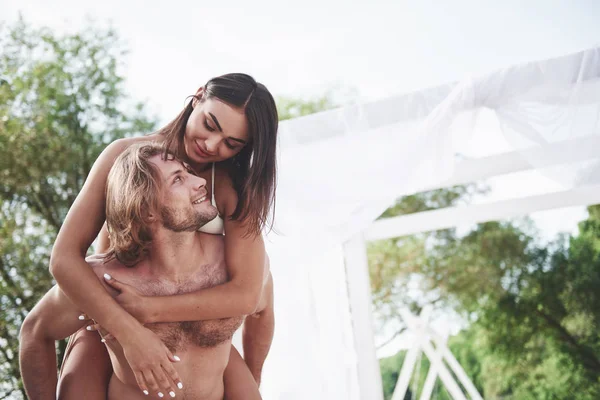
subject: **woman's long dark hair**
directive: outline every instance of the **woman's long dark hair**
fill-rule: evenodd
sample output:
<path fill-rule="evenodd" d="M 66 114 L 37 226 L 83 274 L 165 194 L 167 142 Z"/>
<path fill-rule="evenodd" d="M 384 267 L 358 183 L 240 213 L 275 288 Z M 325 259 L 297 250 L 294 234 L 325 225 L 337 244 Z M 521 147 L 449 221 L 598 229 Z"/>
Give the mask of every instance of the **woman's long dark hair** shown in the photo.
<path fill-rule="evenodd" d="M 271 229 L 273 221 L 271 217 L 275 204 L 276 174 L 276 144 L 278 124 L 278 116 L 275 101 L 265 86 L 255 81 L 251 76 L 240 73 L 231 73 L 211 79 L 205 84 L 201 101 L 216 98 L 232 106 L 244 110 L 248 124 L 250 142 L 233 158 L 223 161 L 226 165 L 238 196 L 238 204 L 233 214 L 227 217 L 243 222 L 248 228 L 248 234 L 259 234 L 268 224 Z M 193 110 L 193 101 L 190 101 L 176 118 L 158 132 L 164 135 L 167 149 L 172 149 L 174 144 L 180 158 L 186 158 L 183 142 L 187 122 Z"/>

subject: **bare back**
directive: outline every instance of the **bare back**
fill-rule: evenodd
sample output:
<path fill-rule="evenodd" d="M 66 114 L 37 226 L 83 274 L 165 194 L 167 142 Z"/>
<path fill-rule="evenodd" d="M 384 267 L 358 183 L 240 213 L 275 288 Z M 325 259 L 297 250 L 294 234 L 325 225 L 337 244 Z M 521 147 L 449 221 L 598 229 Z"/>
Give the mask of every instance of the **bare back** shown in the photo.
<path fill-rule="evenodd" d="M 146 327 L 155 332 L 173 353 L 178 355 L 182 361 L 174 364 L 183 381 L 186 385 L 183 390 L 184 399 L 203 399 L 210 400 L 223 398 L 223 373 L 228 363 L 232 336 L 243 321 L 243 316 L 216 320 L 147 324 Z M 126 267 L 114 260 L 105 264 L 100 257 L 92 257 L 87 261 L 94 266 L 95 273 L 100 277 L 105 273 L 109 273 L 116 279 L 134 287 L 142 294 L 149 296 L 162 296 L 186 293 L 212 287 L 224 283 L 228 280 L 223 252 L 223 238 L 216 235 L 198 233 L 197 238 L 205 250 L 205 257 L 198 264 L 192 273 L 178 277 L 177 281 L 170 280 L 153 273 L 147 261 L 143 261 L 131 268 Z M 113 366 L 114 374 L 109 387 L 109 399 L 147 399 L 137 387 L 136 381 L 119 344 L 115 341 L 109 341 L 107 345 Z"/>

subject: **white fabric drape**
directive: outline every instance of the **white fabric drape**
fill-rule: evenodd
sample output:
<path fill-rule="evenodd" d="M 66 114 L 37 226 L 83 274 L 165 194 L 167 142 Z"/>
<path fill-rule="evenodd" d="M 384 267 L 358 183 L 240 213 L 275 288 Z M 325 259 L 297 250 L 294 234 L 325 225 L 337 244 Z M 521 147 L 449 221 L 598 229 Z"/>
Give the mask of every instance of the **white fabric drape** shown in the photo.
<path fill-rule="evenodd" d="M 456 117 L 485 108 L 494 112 L 506 139 L 516 151 L 574 138 L 583 138 L 600 134 L 600 48 L 594 48 L 564 57 L 507 68 L 484 76 L 375 102 L 346 107 L 284 122 L 280 127 L 279 178 L 275 221 L 278 234 L 268 235 L 268 248 L 274 277 L 277 324 L 274 343 L 265 368 L 262 391 L 265 399 L 273 400 L 316 399 L 358 399 L 357 368 L 341 243 L 363 230 L 398 197 L 428 186 L 441 183 L 452 176 L 456 153 L 460 146 L 456 137 L 468 138 L 486 134 L 475 130 L 454 135 Z M 600 181 L 600 150 L 597 157 L 555 168 L 542 168 L 553 154 L 538 154 L 527 161 L 566 187 L 584 185 Z"/>

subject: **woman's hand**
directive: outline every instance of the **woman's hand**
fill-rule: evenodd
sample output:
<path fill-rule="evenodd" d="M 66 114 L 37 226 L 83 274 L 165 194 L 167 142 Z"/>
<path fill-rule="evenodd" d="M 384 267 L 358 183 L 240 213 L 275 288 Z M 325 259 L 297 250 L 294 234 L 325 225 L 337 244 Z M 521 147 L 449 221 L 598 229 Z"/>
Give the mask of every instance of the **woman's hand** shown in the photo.
<path fill-rule="evenodd" d="M 129 364 L 135 376 L 138 385 L 144 394 L 155 393 L 162 398 L 166 393 L 175 398 L 175 387 L 182 389 L 183 385 L 176 370 L 171 363 L 180 361 L 179 357 L 172 354 L 156 334 L 143 326 L 138 330 L 128 335 L 124 340 L 118 341 Z M 103 330 L 101 326 L 84 314 L 80 314 L 78 318 L 83 321 L 88 321 L 87 331 L 99 331 L 103 343 L 115 339 L 111 334 Z"/>
<path fill-rule="evenodd" d="M 91 331 L 97 331 L 103 343 L 109 340 L 114 339 L 114 336 L 107 331 L 94 320 L 90 318 L 84 313 L 79 315 L 78 319 L 87 323 L 86 330 Z"/>
<path fill-rule="evenodd" d="M 143 326 L 139 326 L 141 327 L 126 337 L 119 340 L 125 356 L 134 374 L 139 387 L 144 394 L 155 393 L 161 398 L 166 395 L 174 398 L 176 388 L 182 389 L 183 385 L 172 363 L 180 361 L 179 357 L 173 355 L 156 334 Z"/>
<path fill-rule="evenodd" d="M 144 324 L 152 322 L 151 317 L 151 309 L 150 305 L 151 301 L 151 297 L 141 295 L 134 287 L 119 281 L 108 275 L 104 275 L 105 282 L 120 293 L 116 296 L 114 298 L 125 310 L 137 319 L 140 323 Z"/>

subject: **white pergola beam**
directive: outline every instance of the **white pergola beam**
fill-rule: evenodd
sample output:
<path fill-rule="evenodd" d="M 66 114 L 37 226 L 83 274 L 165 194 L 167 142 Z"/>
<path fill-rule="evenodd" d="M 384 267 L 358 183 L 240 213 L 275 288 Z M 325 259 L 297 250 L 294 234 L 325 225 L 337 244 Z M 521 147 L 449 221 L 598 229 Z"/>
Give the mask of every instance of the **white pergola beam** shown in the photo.
<path fill-rule="evenodd" d="M 432 364 L 431 364 L 426 378 L 420 398 L 420 400 L 430 400 L 431 398 L 437 377 L 438 376 L 436 367 Z M 438 352 L 440 351 L 439 346 L 436 350 L 436 356 L 441 359 L 444 357 Z"/>
<path fill-rule="evenodd" d="M 600 158 L 598 151 L 600 147 L 600 135 L 589 135 L 584 137 L 562 141 L 526 150 L 505 153 L 474 159 L 466 159 L 457 163 L 453 176 L 450 180 L 437 184 L 418 187 L 416 192 L 426 191 L 475 182 L 489 178 L 508 174 L 558 165 Z M 536 160 L 534 166 L 527 160 Z"/>
<path fill-rule="evenodd" d="M 429 359 L 431 367 L 436 369 L 440 379 L 454 400 L 467 400 L 466 397 L 459 386 L 456 382 L 451 374 L 443 363 L 441 357 L 435 350 L 428 340 L 423 343 L 422 347 L 423 351 Z"/>
<path fill-rule="evenodd" d="M 395 217 L 375 221 L 365 232 L 365 239 L 370 240 L 378 240 L 404 236 L 424 232 L 450 228 L 464 223 L 478 223 L 522 216 L 538 211 L 575 206 L 581 206 L 600 203 L 600 185 L 591 185 L 563 191 L 507 200 L 485 204 L 451 207 Z"/>
<path fill-rule="evenodd" d="M 421 351 L 421 345 L 417 338 L 418 343 L 414 343 L 412 347 L 408 350 L 401 369 L 400 374 L 393 393 L 391 400 L 403 400 L 408 389 L 410 383 L 410 379 L 412 375 L 419 355 Z"/>
<path fill-rule="evenodd" d="M 360 391 L 360 399 L 383 400 L 382 382 L 379 364 L 376 354 L 372 316 L 372 304 L 366 245 L 363 235 L 359 234 L 348 241 L 344 245 L 345 264 L 354 338 L 354 346 L 356 350 L 357 358 L 358 379 Z"/>

